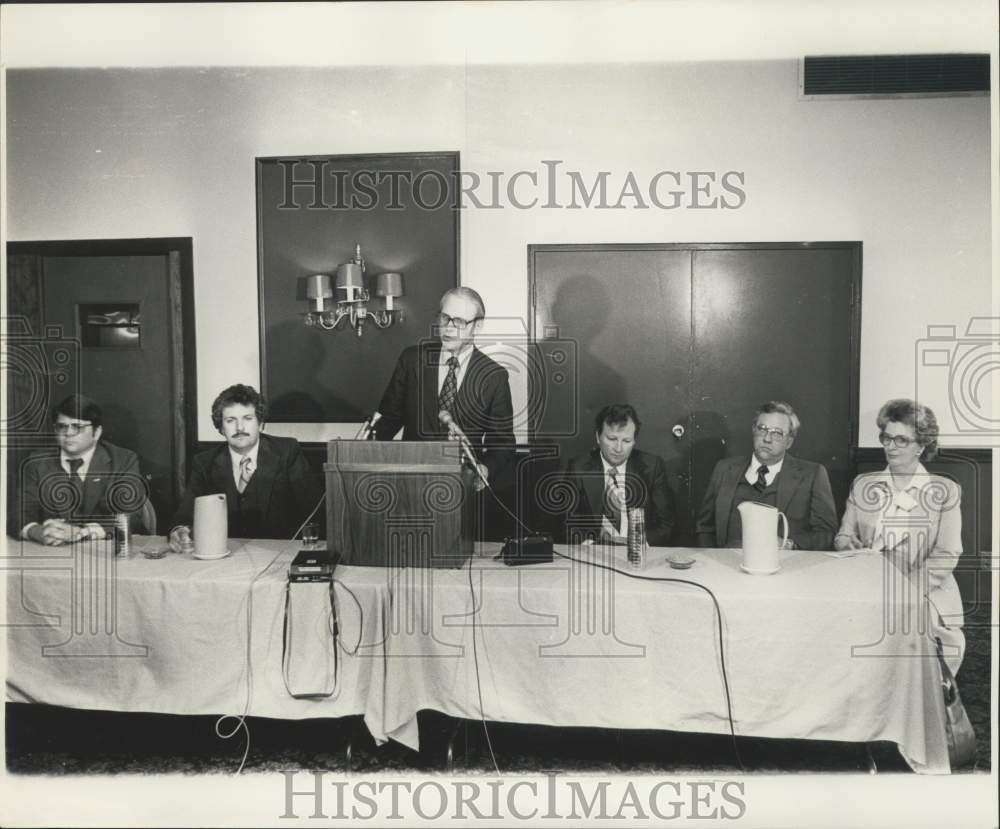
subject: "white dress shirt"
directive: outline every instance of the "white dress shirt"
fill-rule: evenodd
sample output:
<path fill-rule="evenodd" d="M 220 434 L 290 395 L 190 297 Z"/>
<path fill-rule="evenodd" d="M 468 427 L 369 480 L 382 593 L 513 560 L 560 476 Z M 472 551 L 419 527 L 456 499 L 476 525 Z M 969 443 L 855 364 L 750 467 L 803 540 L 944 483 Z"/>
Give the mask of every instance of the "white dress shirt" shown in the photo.
<path fill-rule="evenodd" d="M 752 485 L 757 484 L 758 471 L 763 464 L 752 453 L 750 466 L 744 476 L 746 481 Z M 783 466 L 784 455 L 782 459 L 773 465 L 768 465 L 768 470 L 765 476 L 766 486 L 771 486 Z"/>

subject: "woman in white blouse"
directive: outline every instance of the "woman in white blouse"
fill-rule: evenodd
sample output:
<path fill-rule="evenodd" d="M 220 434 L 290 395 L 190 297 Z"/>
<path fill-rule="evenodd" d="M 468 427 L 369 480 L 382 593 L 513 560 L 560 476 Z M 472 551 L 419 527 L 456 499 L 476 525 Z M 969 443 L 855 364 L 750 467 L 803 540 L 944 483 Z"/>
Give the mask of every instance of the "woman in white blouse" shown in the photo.
<path fill-rule="evenodd" d="M 840 529 L 834 541 L 835 550 L 869 550 L 882 554 L 909 578 L 909 583 L 924 590 L 929 601 L 930 633 L 941 640 L 945 659 L 954 674 L 960 666 L 965 647 L 961 598 L 953 572 L 961 553 L 961 487 L 951 480 L 928 472 L 920 461 L 933 459 L 937 451 L 938 426 L 933 410 L 912 400 L 897 399 L 888 401 L 879 411 L 877 422 L 887 461 L 886 470 L 859 475 L 853 483 Z"/>

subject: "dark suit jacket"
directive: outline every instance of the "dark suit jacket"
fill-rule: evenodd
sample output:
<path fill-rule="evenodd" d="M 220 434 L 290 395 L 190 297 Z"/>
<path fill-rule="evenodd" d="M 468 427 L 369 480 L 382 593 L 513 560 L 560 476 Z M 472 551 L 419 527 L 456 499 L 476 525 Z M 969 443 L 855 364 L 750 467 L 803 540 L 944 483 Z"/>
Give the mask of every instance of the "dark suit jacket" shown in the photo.
<path fill-rule="evenodd" d="M 803 460 L 786 454 L 778 477 L 776 506 L 788 519 L 790 537 L 801 550 L 830 550 L 837 527 L 836 511 L 826 468 L 820 464 Z M 698 544 L 702 547 L 726 547 L 729 521 L 739 480 L 745 474 L 750 462 L 750 456 L 725 458 L 716 464 L 700 507 L 696 528 Z"/>
<path fill-rule="evenodd" d="M 498 473 L 511 461 L 515 444 L 511 396 L 507 370 L 474 347 L 456 398 L 454 420 L 470 441 L 479 461 L 488 468 L 491 483 L 495 481 Z M 447 440 L 447 428 L 439 422 L 438 375 L 441 347 L 439 342 L 408 347 L 401 354 L 378 409 L 382 416 L 374 429 L 378 440 L 391 440 L 402 427 L 404 440 Z"/>
<path fill-rule="evenodd" d="M 192 526 L 194 499 L 205 494 L 223 493 L 227 496 L 228 532 L 230 537 L 258 538 L 291 538 L 319 500 L 321 490 L 296 440 L 261 434 L 257 460 L 257 467 L 242 496 L 238 493 L 233 475 L 231 458 L 227 442 L 194 457 L 189 484 L 171 526 Z M 319 510 L 316 520 L 321 521 L 323 517 Z"/>
<path fill-rule="evenodd" d="M 675 523 L 675 513 L 672 495 L 668 487 L 666 465 L 662 458 L 636 449 L 632 451 L 626 464 L 626 502 L 629 507 L 644 507 L 647 541 L 650 546 L 665 546 L 669 543 Z M 567 536 L 570 528 L 588 535 L 587 528 L 592 526 L 595 539 L 600 532 L 605 484 L 604 469 L 599 450 L 594 449 L 587 455 L 579 456 L 569 461 L 565 474 L 567 483 L 575 490 L 575 502 L 567 517 Z"/>
<path fill-rule="evenodd" d="M 133 531 L 138 529 L 140 512 L 147 499 L 147 485 L 140 473 L 138 458 L 133 452 L 106 441 L 98 441 L 87 475 L 81 486 L 82 501 L 74 505 L 77 496 L 71 489 L 67 474 L 60 464 L 60 454 L 57 448 L 32 455 L 22 463 L 19 485 L 20 495 L 19 513 L 10 529 L 19 533 L 24 526 L 32 522 L 40 523 L 50 518 L 65 518 L 77 523 L 110 518 L 119 513 L 128 513 Z"/>

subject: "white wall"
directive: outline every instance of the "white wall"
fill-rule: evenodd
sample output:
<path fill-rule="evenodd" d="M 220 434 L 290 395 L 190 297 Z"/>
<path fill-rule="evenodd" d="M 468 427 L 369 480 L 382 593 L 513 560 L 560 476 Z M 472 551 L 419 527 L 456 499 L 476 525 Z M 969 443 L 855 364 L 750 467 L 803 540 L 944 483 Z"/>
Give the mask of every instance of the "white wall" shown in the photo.
<path fill-rule="evenodd" d="M 914 346 L 931 323 L 964 327 L 971 316 L 988 314 L 991 307 L 989 101 L 988 97 L 815 102 L 798 99 L 796 60 L 584 65 L 205 69 L 11 70 L 7 73 L 8 238 L 14 240 L 189 236 L 194 239 L 200 438 L 214 438 L 207 406 L 218 389 L 232 382 L 259 382 L 253 157 L 266 155 L 460 150 L 465 171 L 544 171 L 541 161 L 556 158 L 588 179 L 605 169 L 618 187 L 630 169 L 643 181 L 660 170 L 744 171 L 747 202 L 738 210 L 516 210 L 466 210 L 462 226 L 462 280 L 483 293 L 491 314 L 521 318 L 527 313 L 526 245 L 545 243 L 862 240 L 864 252 L 860 417 L 862 445 L 875 445 L 874 413 L 887 397 L 915 394 Z M 925 398 L 949 426 L 944 391 Z"/>

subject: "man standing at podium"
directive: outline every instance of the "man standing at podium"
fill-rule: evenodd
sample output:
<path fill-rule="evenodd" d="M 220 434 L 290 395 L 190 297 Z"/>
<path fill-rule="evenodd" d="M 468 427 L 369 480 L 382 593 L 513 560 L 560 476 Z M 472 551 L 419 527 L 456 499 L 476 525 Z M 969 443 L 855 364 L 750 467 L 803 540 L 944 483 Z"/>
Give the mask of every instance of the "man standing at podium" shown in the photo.
<path fill-rule="evenodd" d="M 444 293 L 433 326 L 435 340 L 408 347 L 402 352 L 380 403 L 374 429 L 377 440 L 391 440 L 402 427 L 404 440 L 427 440 L 466 439 L 478 469 L 476 491 L 483 489 L 487 482 L 495 482 L 500 471 L 510 462 L 515 444 L 511 395 L 507 370 L 475 347 L 475 337 L 481 329 L 485 315 L 484 303 L 478 292 L 466 287 L 457 287 Z"/>

